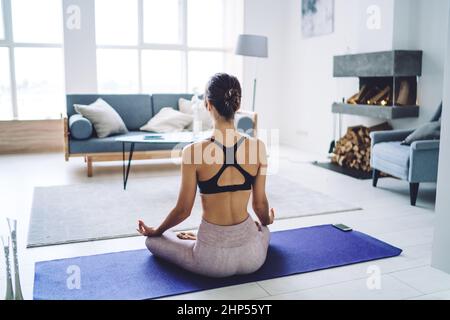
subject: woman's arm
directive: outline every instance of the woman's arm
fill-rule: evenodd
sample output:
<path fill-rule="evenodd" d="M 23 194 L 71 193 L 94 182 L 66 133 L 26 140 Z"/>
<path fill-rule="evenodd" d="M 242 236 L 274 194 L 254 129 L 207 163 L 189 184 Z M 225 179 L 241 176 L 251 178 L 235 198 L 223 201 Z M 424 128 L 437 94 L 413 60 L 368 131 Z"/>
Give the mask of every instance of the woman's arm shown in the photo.
<path fill-rule="evenodd" d="M 266 194 L 265 190 L 267 169 L 267 157 L 265 145 L 262 141 L 258 140 L 258 146 L 257 144 L 259 164 L 260 163 L 257 175 L 253 186 L 252 197 L 252 206 L 255 213 L 259 219 L 262 225 L 266 226 L 272 224 L 274 219 L 274 210 L 272 209 L 269 210 L 269 205 Z"/>
<path fill-rule="evenodd" d="M 194 204 L 197 188 L 196 167 L 193 158 L 193 145 L 189 145 L 183 149 L 182 154 L 181 174 L 182 178 L 178 199 L 176 205 L 160 225 L 160 226 L 156 228 L 148 227 L 139 219 L 139 229 L 137 229 L 143 236 L 160 236 L 167 230 L 177 225 L 187 219 L 190 215 Z"/>

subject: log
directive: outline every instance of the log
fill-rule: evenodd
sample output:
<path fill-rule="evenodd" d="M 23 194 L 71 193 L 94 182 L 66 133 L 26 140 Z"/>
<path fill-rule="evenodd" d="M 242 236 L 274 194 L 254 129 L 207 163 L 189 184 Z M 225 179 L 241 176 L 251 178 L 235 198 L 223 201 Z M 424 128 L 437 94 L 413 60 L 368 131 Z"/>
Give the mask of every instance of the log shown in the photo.
<path fill-rule="evenodd" d="M 370 163 L 371 145 L 370 133 L 377 131 L 390 130 L 393 128 L 386 122 L 375 126 L 370 127 L 360 126 L 355 126 L 347 128 L 345 135 L 339 140 L 336 143 L 332 158 L 332 162 L 336 163 L 341 166 L 369 172 L 371 171 Z"/>

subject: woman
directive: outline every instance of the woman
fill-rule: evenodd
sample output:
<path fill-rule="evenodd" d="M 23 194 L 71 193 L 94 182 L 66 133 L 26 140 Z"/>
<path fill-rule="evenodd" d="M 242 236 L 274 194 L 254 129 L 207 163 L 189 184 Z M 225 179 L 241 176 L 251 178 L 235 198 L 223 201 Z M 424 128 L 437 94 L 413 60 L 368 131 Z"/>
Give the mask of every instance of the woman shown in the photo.
<path fill-rule="evenodd" d="M 238 133 L 234 125 L 234 115 L 240 107 L 241 97 L 241 87 L 236 77 L 221 73 L 214 75 L 208 82 L 205 94 L 205 104 L 214 122 L 213 134 L 210 139 L 192 144 L 184 148 L 182 155 L 182 177 L 181 188 L 176 205 L 159 227 L 150 227 L 140 220 L 138 224 L 138 230 L 142 235 L 147 236 L 146 245 L 152 254 L 169 261 L 192 272 L 212 277 L 225 277 L 234 275 L 251 273 L 259 269 L 265 261 L 270 237 L 268 226 L 274 222 L 274 210 L 269 208 L 265 192 L 266 170 L 266 153 L 264 144 L 257 139 L 249 138 Z M 191 233 L 164 233 L 189 217 L 195 200 L 197 185 L 201 194 L 203 217 L 196 236 Z M 252 195 L 252 206 L 260 222 L 253 221 L 247 210 L 250 195 Z"/>

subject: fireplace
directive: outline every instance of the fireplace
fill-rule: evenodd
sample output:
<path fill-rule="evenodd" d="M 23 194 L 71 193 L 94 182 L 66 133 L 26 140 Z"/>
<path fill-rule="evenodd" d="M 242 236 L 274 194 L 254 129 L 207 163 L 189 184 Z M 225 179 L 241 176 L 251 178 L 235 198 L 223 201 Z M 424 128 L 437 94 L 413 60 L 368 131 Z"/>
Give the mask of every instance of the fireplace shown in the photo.
<path fill-rule="evenodd" d="M 332 107 L 332 112 L 338 114 L 346 114 L 357 115 L 388 120 L 415 117 L 419 117 L 419 107 L 417 103 L 417 78 L 421 76 L 422 62 L 422 51 L 397 51 L 392 51 L 339 56 L 334 56 L 334 77 L 359 77 L 359 87 L 357 93 L 340 102 L 335 102 Z"/>
<path fill-rule="evenodd" d="M 369 179 L 371 175 L 370 160 L 371 145 L 370 132 L 393 129 L 388 121 L 395 119 L 419 117 L 419 108 L 417 101 L 417 88 L 418 78 L 422 72 L 422 51 L 395 50 L 391 51 L 334 56 L 333 73 L 334 77 L 357 77 L 360 81 L 358 91 L 350 97 L 344 97 L 342 101 L 333 103 L 332 112 L 336 115 L 339 123 L 338 127 L 341 128 L 341 114 L 365 116 L 382 120 L 381 124 L 373 127 L 357 126 L 348 128 L 345 133 L 339 132 L 338 139 L 334 138 L 329 149 L 331 161 L 327 163 L 316 162 L 315 164 L 359 179 Z"/>
<path fill-rule="evenodd" d="M 345 101 L 346 104 L 355 105 L 362 105 L 386 107 L 398 106 L 407 107 L 416 106 L 417 94 L 417 82 L 416 77 L 396 77 L 395 79 L 392 77 L 361 77 L 359 91 Z"/>

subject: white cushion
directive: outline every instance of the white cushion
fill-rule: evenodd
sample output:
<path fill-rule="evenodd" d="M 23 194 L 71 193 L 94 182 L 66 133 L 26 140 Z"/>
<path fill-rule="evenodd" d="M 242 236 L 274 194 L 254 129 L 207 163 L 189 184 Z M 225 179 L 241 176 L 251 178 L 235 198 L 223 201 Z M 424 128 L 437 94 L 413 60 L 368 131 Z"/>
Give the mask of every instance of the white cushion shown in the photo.
<path fill-rule="evenodd" d="M 74 104 L 74 108 L 76 112 L 80 114 L 87 119 L 92 123 L 99 138 L 104 138 L 114 134 L 122 134 L 128 132 L 127 128 L 119 114 L 105 101 L 99 97 L 93 104 L 87 105 Z"/>
<path fill-rule="evenodd" d="M 213 127 L 213 123 L 210 114 L 206 108 L 203 100 L 197 100 L 201 102 L 197 104 L 194 97 L 190 100 L 185 99 L 181 97 L 178 102 L 179 106 L 179 110 L 183 113 L 188 114 L 194 116 L 194 109 L 197 108 L 198 116 L 198 121 L 200 121 L 202 125 L 201 131 L 207 131 Z M 188 128 L 192 130 L 192 127 Z"/>
<path fill-rule="evenodd" d="M 141 131 L 150 131 L 159 133 L 176 132 L 181 131 L 192 123 L 193 119 L 193 115 L 186 114 L 169 107 L 165 107 L 160 110 L 154 117 L 150 119 L 148 123 L 140 128 Z"/>

